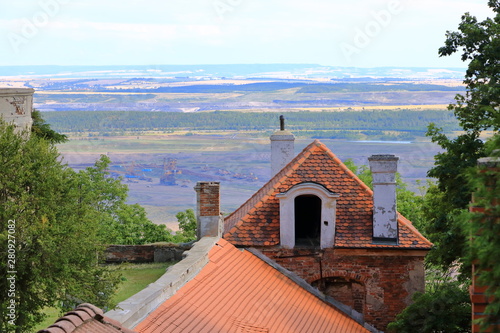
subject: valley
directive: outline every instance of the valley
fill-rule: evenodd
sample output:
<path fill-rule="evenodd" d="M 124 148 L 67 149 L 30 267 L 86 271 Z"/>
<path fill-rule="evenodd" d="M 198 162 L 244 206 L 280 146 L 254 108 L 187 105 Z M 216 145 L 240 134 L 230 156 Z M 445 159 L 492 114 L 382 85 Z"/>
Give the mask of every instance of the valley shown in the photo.
<path fill-rule="evenodd" d="M 121 176 L 130 189 L 128 202 L 141 204 L 146 210 L 150 219 L 156 223 L 165 223 L 172 231 L 177 229 L 176 213 L 195 206 L 195 193 L 193 189 L 197 181 L 219 181 L 221 185 L 221 209 L 226 214 L 230 213 L 249 198 L 257 190 L 270 179 L 270 147 L 268 137 L 257 132 L 246 132 L 240 133 L 232 131 L 224 134 L 212 135 L 178 135 L 150 132 L 138 136 L 108 137 L 96 137 L 92 140 L 82 140 L 78 137 L 70 137 L 70 141 L 58 146 L 64 161 L 75 169 L 81 169 L 92 165 L 101 154 L 107 155 L 113 161 L 108 171 L 115 176 Z M 439 151 L 439 147 L 427 141 L 410 142 L 358 141 L 320 139 L 342 160 L 351 159 L 358 165 L 367 165 L 367 157 L 373 154 L 394 154 L 400 157 L 399 171 L 411 188 L 416 190 L 415 180 L 425 180 L 427 170 L 433 165 L 433 156 Z M 314 139 L 297 137 L 294 152 L 298 153 Z M 172 180 L 168 185 L 161 184 L 162 177 Z"/>

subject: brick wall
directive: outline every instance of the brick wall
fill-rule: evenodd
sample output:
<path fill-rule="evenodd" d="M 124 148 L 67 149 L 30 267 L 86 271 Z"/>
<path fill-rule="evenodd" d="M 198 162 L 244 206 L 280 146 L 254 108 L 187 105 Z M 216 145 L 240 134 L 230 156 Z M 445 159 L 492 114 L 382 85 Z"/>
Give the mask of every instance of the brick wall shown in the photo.
<path fill-rule="evenodd" d="M 416 291 L 424 291 L 425 285 L 423 263 L 423 253 L 410 256 L 403 253 L 385 251 L 375 252 L 360 250 L 340 250 L 328 249 L 323 252 L 321 259 L 313 254 L 314 250 L 284 249 L 264 249 L 260 251 L 281 265 L 317 287 L 330 296 L 362 313 L 366 322 L 381 330 L 386 330 L 387 324 L 394 320 L 395 316 L 410 304 L 412 294 Z M 321 276 L 324 280 L 322 285 Z"/>
<path fill-rule="evenodd" d="M 198 182 L 194 188 L 197 194 L 197 205 L 196 209 L 197 229 L 197 236 L 198 240 L 204 237 L 221 237 L 223 225 L 220 213 L 220 182 Z"/>
<path fill-rule="evenodd" d="M 191 248 L 191 244 L 167 244 L 163 245 L 109 245 L 105 251 L 105 263 L 121 263 L 125 262 L 134 263 L 142 263 L 161 262 L 178 261 L 182 260 L 183 253 Z"/>
<path fill-rule="evenodd" d="M 480 329 L 480 325 L 474 322 L 476 320 L 487 316 L 484 313 L 489 301 L 485 293 L 488 288 L 488 286 L 481 285 L 478 281 L 478 273 L 480 273 L 476 266 L 478 261 L 473 261 L 472 268 L 472 283 L 470 289 L 470 297 L 472 305 L 472 318 L 473 322 L 472 326 L 472 332 L 491 332 L 500 330 L 500 325 L 492 326 L 482 331 Z M 478 166 L 489 170 L 490 171 L 500 172 L 500 158 L 482 158 L 478 160 Z M 474 213 L 485 213 L 485 208 L 475 205 L 472 205 L 469 210 Z M 475 203 L 475 198 L 473 195 L 473 204 Z M 498 205 L 498 203 L 492 202 L 493 205 Z M 493 184 L 489 184 L 488 186 L 493 186 Z"/>
<path fill-rule="evenodd" d="M 219 201 L 220 182 L 198 182 L 198 183 L 195 189 L 199 194 L 198 199 L 198 207 L 200 216 L 219 216 L 220 212 Z"/>

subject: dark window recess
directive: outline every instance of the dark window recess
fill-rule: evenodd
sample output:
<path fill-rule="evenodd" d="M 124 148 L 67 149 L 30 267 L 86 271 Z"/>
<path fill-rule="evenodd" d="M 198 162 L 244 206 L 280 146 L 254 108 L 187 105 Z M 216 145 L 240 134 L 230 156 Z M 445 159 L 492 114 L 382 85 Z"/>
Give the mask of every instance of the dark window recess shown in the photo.
<path fill-rule="evenodd" d="M 365 285 L 358 281 L 352 280 L 348 278 L 340 277 L 328 277 L 312 282 L 311 285 L 317 288 L 326 295 L 331 297 L 344 304 L 363 314 L 366 301 L 366 290 Z"/>
<path fill-rule="evenodd" d="M 320 246 L 321 215 L 321 209 L 322 203 L 320 198 L 314 195 L 302 195 L 295 198 L 295 246 Z"/>

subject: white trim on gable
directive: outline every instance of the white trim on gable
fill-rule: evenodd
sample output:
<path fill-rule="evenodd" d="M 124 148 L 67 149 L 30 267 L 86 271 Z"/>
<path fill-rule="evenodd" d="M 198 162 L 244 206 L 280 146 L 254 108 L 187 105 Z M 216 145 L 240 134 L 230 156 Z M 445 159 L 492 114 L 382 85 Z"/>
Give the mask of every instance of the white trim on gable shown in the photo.
<path fill-rule="evenodd" d="M 291 249 L 295 247 L 295 198 L 301 195 L 315 195 L 321 199 L 321 222 L 320 245 L 321 249 L 333 247 L 335 236 L 336 208 L 336 201 L 340 194 L 333 193 L 320 184 L 311 182 L 304 182 L 293 186 L 287 191 L 276 195 L 280 202 L 280 242 L 282 247 Z"/>

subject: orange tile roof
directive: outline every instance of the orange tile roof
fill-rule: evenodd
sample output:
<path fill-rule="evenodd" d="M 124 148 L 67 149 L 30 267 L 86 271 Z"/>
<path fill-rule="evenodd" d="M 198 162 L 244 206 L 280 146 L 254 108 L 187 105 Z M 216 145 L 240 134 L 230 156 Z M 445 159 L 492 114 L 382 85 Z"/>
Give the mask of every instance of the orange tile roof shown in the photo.
<path fill-rule="evenodd" d="M 154 311 L 135 328 L 139 333 L 174 332 L 190 333 L 221 332 L 245 332 L 249 333 L 268 332 L 291 332 L 310 333 L 333 332 L 370 332 L 357 322 L 332 306 L 324 302 L 248 251 L 238 249 L 221 238 L 209 253 L 209 262 L 200 273 Z"/>
<path fill-rule="evenodd" d="M 135 332 L 122 326 L 120 323 L 103 315 L 103 311 L 92 304 L 85 303 L 79 305 L 76 309 L 67 313 L 62 317 L 57 320 L 54 324 L 45 329 L 37 331 L 39 333 L 135 333 Z"/>
<path fill-rule="evenodd" d="M 316 139 L 299 154 L 246 202 L 229 216 L 225 218 L 224 238 L 238 246 L 266 246 L 279 245 L 280 241 L 279 210 L 279 201 L 275 195 L 288 191 L 292 186 L 304 182 L 313 182 L 321 184 L 330 191 L 341 195 L 337 201 L 335 248 L 387 248 L 410 249 L 430 249 L 432 244 L 413 227 L 412 223 L 399 214 L 398 218 L 399 234 L 398 245 L 373 244 L 372 239 L 372 226 L 373 192 L 352 172 L 323 144 Z"/>

